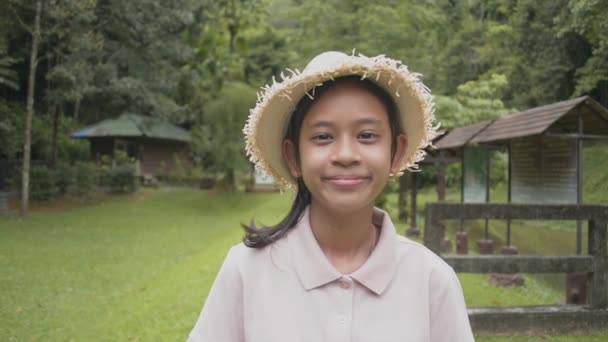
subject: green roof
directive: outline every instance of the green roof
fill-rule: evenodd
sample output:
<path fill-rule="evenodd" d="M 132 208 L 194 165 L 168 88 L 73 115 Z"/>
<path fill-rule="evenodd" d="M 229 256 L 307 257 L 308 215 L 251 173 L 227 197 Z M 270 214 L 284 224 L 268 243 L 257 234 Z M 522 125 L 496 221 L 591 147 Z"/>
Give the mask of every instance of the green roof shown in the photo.
<path fill-rule="evenodd" d="M 109 137 L 145 137 L 186 142 L 190 142 L 190 133 L 184 129 L 158 119 L 129 113 L 121 115 L 118 119 L 110 119 L 104 120 L 96 124 L 72 133 L 70 136 L 76 138 Z"/>

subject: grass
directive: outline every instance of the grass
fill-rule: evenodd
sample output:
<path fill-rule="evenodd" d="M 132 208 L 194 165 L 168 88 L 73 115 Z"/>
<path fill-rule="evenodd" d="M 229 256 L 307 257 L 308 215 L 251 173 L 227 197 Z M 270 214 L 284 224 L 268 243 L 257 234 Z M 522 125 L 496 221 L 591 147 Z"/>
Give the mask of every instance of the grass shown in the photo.
<path fill-rule="evenodd" d="M 29 218 L 0 218 L 0 266 L 4 273 L 0 281 L 0 341 L 183 341 L 194 324 L 218 269 L 229 247 L 240 241 L 242 234 L 239 224 L 254 217 L 265 223 L 275 222 L 290 208 L 291 194 L 260 194 L 226 193 L 180 189 L 141 190 L 137 195 L 103 197 L 98 203 L 80 207 L 72 202 L 37 206 Z M 523 305 L 559 302 L 564 295 L 531 278 L 526 279 L 526 286 L 521 288 L 493 288 L 482 275 L 460 274 L 468 305 Z M 573 337 L 523 337 L 509 337 L 508 341 L 571 341 Z M 589 341 L 607 340 L 608 334 L 583 335 Z M 478 341 L 507 341 L 501 337 L 480 337 Z M 402 233 L 406 226 L 398 223 L 398 228 Z"/>
<path fill-rule="evenodd" d="M 122 341 L 127 340 L 184 340 L 197 317 L 209 288 L 229 246 L 241 239 L 240 222 L 246 222 L 255 215 L 266 221 L 276 221 L 274 214 L 286 210 L 290 197 L 273 194 L 242 195 L 180 190 L 145 191 L 138 195 L 114 199 L 99 205 L 63 212 L 33 214 L 29 219 L 0 219 L 0 264 L 4 275 L 0 283 L 1 300 L 0 327 L 0 341 L 92 340 Z"/>

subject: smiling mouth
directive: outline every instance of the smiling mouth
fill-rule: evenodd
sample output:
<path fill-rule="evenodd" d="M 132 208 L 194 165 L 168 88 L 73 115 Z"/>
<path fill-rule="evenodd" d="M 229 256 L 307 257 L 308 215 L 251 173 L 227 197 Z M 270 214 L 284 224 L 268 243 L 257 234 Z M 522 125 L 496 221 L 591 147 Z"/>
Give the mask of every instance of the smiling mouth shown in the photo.
<path fill-rule="evenodd" d="M 325 181 L 337 187 L 344 188 L 349 188 L 357 186 L 369 180 L 369 177 L 344 176 L 339 176 L 337 177 L 329 177 L 325 178 Z"/>

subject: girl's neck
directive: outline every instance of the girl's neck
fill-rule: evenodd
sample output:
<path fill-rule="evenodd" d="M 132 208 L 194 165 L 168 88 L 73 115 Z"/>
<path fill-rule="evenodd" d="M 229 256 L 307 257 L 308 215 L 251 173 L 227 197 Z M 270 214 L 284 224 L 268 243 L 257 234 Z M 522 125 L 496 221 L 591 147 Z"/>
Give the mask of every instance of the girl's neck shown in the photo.
<path fill-rule="evenodd" d="M 351 213 L 337 213 L 317 204 L 313 200 L 310 207 L 309 217 L 311 228 L 316 239 L 324 253 L 331 263 L 335 266 L 337 270 L 344 274 L 351 273 L 360 267 L 367 259 L 373 247 L 374 242 L 377 241 L 377 232 L 372 223 L 373 205 L 356 211 Z"/>

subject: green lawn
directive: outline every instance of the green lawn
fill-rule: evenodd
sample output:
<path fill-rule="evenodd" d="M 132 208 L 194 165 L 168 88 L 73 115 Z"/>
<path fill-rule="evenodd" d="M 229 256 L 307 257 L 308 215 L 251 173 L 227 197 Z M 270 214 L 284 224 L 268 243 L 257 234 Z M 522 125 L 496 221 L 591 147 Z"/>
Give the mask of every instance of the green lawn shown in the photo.
<path fill-rule="evenodd" d="M 0 218 L 0 266 L 4 273 L 0 281 L 0 341 L 183 341 L 196 320 L 210 286 L 229 246 L 239 242 L 242 234 L 239 224 L 255 217 L 265 223 L 275 223 L 291 204 L 291 194 L 231 194 L 181 189 L 142 190 L 138 195 L 109 197 L 99 204 L 76 208 L 54 206 L 61 209 L 39 210 L 26 219 L 14 218 Z M 563 300 L 561 292 L 550 288 L 532 278 L 527 279 L 526 286 L 518 289 L 497 289 L 487 283 L 484 275 L 460 275 L 468 305 L 521 305 L 559 302 Z M 478 341 L 578 341 L 580 337 L 557 337 L 544 336 L 509 338 L 482 337 Z M 594 341 L 607 340 L 608 334 L 593 336 L 585 335 L 584 340 Z M 400 224 L 399 228 L 402 232 L 406 225 Z"/>

